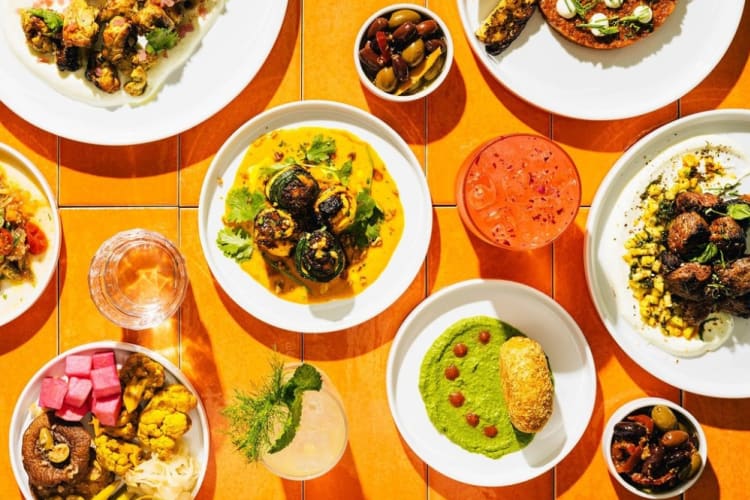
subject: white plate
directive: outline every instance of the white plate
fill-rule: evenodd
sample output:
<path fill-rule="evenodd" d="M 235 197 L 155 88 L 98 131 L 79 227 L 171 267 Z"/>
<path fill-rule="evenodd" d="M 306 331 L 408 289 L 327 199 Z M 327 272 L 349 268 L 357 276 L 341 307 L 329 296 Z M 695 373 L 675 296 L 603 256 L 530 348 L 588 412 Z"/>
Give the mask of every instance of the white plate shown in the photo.
<path fill-rule="evenodd" d="M 48 241 L 48 248 L 41 256 L 32 258 L 31 267 L 35 277 L 35 282 L 16 284 L 0 282 L 0 326 L 8 323 L 29 309 L 43 293 L 55 272 L 61 248 L 61 226 L 55 198 L 45 178 L 33 163 L 24 156 L 7 145 L 0 143 L 0 168 L 4 170 L 12 181 L 30 193 L 32 200 L 42 200 L 46 205 L 40 206 L 33 218 L 44 232 Z"/>
<path fill-rule="evenodd" d="M 284 329 L 308 333 L 322 333 L 348 328 L 366 321 L 386 309 L 408 288 L 424 261 L 432 230 L 432 211 L 430 193 L 420 165 L 410 148 L 399 135 L 381 120 L 357 108 L 329 101 L 300 101 L 268 110 L 243 125 L 229 138 L 216 155 L 204 179 L 199 204 L 199 229 L 202 248 L 212 273 L 227 294 L 244 310 L 265 322 Z M 260 135 L 279 128 L 296 128 L 304 126 L 316 126 L 347 130 L 371 145 L 381 157 L 398 187 L 405 217 L 405 224 L 402 236 L 387 266 L 378 278 L 361 293 L 353 298 L 308 305 L 282 300 L 239 269 L 235 261 L 223 255 L 215 242 L 217 234 L 222 227 L 226 194 L 230 190 L 240 163 L 248 146 Z"/>
<path fill-rule="evenodd" d="M 9 448 L 12 469 L 19 487 L 26 498 L 34 498 L 30 490 L 27 474 L 23 466 L 21 449 L 24 432 L 33 419 L 30 410 L 38 401 L 42 378 L 47 376 L 60 377 L 64 375 L 65 357 L 71 354 L 85 354 L 109 350 L 114 350 L 119 368 L 131 353 L 143 353 L 163 365 L 166 371 L 166 382 L 171 383 L 180 383 L 190 390 L 196 397 L 198 403 L 196 408 L 189 413 L 193 424 L 185 437 L 191 453 L 199 463 L 200 469 L 193 496 L 197 495 L 206 474 L 210 449 L 210 436 L 207 416 L 202 402 L 198 393 L 190 382 L 176 366 L 161 355 L 142 346 L 126 343 L 110 341 L 102 341 L 82 345 L 62 353 L 43 366 L 32 378 L 25 387 L 16 403 L 11 420 L 9 435 Z"/>
<path fill-rule="evenodd" d="M 733 158 L 730 165 L 741 181 L 738 191 L 745 193 L 750 191 L 750 110 L 719 110 L 692 115 L 664 126 L 643 138 L 633 146 L 617 161 L 601 184 L 593 201 L 587 224 L 585 244 L 585 267 L 588 285 L 599 315 L 613 338 L 633 360 L 656 377 L 676 387 L 695 393 L 716 397 L 739 398 L 750 397 L 750 386 L 747 382 L 747 368 L 750 363 L 750 319 L 735 318 L 733 336 L 715 351 L 708 352 L 698 357 L 677 357 L 647 342 L 638 330 L 644 328 L 637 312 L 637 305 L 627 284 L 629 268 L 623 259 L 625 242 L 629 235 L 626 225 L 633 220 L 632 213 L 639 195 L 650 181 L 655 180 L 669 159 L 707 143 L 731 146 L 743 155 Z"/>
<path fill-rule="evenodd" d="M 521 98 L 550 112 L 576 118 L 596 120 L 617 119 L 644 114 L 677 100 L 701 82 L 720 61 L 733 39 L 743 12 L 744 0 L 679 0 L 674 11 L 664 24 L 647 37 L 627 47 L 610 50 L 596 50 L 580 46 L 563 38 L 548 26 L 540 12 L 535 12 L 518 38 L 499 56 L 488 55 L 483 44 L 476 39 L 474 32 L 496 4 L 497 0 L 456 0 L 466 36 L 478 59 L 497 80 Z"/>
<path fill-rule="evenodd" d="M 279 33 L 287 9 L 287 0 L 260 1 L 228 0 L 225 9 L 182 68 L 175 71 L 167 80 L 154 99 L 142 105 L 107 108 L 96 107 L 62 96 L 31 72 L 11 49 L 5 37 L 23 35 L 19 19 L 17 32 L 2 33 L 0 41 L 0 100 L 22 118 L 47 131 L 76 141 L 105 145 L 123 145 L 150 142 L 180 133 L 202 122 L 220 110 L 239 94 L 254 77 L 268 56 Z M 4 0 L 0 0 L 0 12 L 8 12 Z"/>
<path fill-rule="evenodd" d="M 578 325 L 560 305 L 543 293 L 520 283 L 496 280 L 470 280 L 450 286 L 427 298 L 408 316 L 399 329 L 389 354 L 386 377 L 388 399 L 392 415 L 403 438 L 422 460 L 441 473 L 456 480 L 479 486 L 505 486 L 529 480 L 549 470 L 569 453 L 585 431 L 593 410 L 596 391 L 596 372 L 590 349 Z M 553 413 L 548 423 L 523 450 L 495 459 L 466 451 L 438 432 L 429 419 L 419 389 L 420 368 L 425 354 L 439 336 L 455 321 L 477 315 L 486 315 L 505 321 L 541 344 L 548 357 L 555 384 Z"/>

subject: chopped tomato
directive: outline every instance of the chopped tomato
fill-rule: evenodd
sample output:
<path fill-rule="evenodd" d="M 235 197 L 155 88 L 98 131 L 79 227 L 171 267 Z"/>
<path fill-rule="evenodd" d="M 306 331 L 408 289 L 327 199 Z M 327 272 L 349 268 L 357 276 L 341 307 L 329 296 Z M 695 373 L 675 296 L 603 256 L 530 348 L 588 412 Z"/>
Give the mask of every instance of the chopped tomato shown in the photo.
<path fill-rule="evenodd" d="M 8 230 L 4 228 L 0 228 L 0 256 L 6 256 L 12 253 L 14 245 L 13 244 L 13 238 L 12 233 Z"/>
<path fill-rule="evenodd" d="M 39 226 L 29 220 L 25 225 L 26 237 L 27 243 L 29 247 L 29 252 L 33 255 L 37 255 L 43 252 L 47 249 L 48 245 L 47 237 L 46 236 Z"/>
<path fill-rule="evenodd" d="M 385 63 L 389 63 L 391 59 L 391 54 L 390 49 L 388 44 L 387 35 L 382 31 L 378 31 L 376 34 L 376 40 L 377 44 Z"/>

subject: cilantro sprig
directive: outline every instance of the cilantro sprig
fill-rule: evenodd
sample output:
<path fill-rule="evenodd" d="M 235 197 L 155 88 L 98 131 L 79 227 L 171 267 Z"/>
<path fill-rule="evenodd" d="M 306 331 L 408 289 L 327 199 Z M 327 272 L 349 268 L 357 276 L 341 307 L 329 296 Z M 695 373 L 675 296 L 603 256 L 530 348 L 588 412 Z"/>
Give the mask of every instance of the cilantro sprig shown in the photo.
<path fill-rule="evenodd" d="M 59 32 L 63 26 L 63 17 L 58 13 L 52 10 L 37 8 L 29 8 L 28 12 L 42 20 L 51 32 Z"/>
<path fill-rule="evenodd" d="M 357 209 L 354 222 L 347 230 L 353 237 L 355 244 L 360 248 L 365 248 L 379 238 L 381 225 L 384 219 L 384 213 L 377 204 L 368 191 L 361 191 L 357 196 Z"/>
<path fill-rule="evenodd" d="M 308 147 L 304 144 L 300 146 L 300 150 L 303 156 L 304 161 L 315 165 L 332 162 L 332 160 L 336 152 L 336 144 L 334 139 L 330 137 L 325 137 L 322 135 L 315 135 Z"/>
<path fill-rule="evenodd" d="M 234 401 L 221 412 L 230 421 L 229 434 L 235 447 L 251 462 L 257 461 L 266 453 L 274 453 L 283 449 L 293 441 L 302 418 L 302 398 L 305 391 L 319 391 L 322 386 L 322 378 L 317 369 L 311 365 L 304 363 L 296 368 L 291 378 L 285 381 L 283 364 L 278 358 L 271 361 L 272 373 L 263 384 L 250 394 L 237 389 Z M 281 425 L 281 433 L 276 437 Z"/>
<path fill-rule="evenodd" d="M 216 244 L 224 255 L 238 262 L 243 262 L 250 259 L 253 253 L 253 243 L 251 234 L 242 225 L 254 220 L 257 214 L 263 209 L 266 204 L 264 194 L 257 192 L 251 192 L 246 186 L 229 191 L 226 201 L 227 211 L 224 219 L 228 226 L 223 227 L 217 234 Z"/>
<path fill-rule="evenodd" d="M 228 223 L 242 223 L 252 221 L 258 213 L 265 205 L 265 198 L 263 194 L 259 192 L 251 192 L 248 188 L 244 186 L 240 188 L 231 190 L 227 196 L 226 203 L 228 210 L 225 218 Z"/>
<path fill-rule="evenodd" d="M 170 49 L 177 45 L 179 38 L 178 33 L 173 29 L 157 27 L 145 34 L 147 42 L 146 51 L 151 54 Z"/>

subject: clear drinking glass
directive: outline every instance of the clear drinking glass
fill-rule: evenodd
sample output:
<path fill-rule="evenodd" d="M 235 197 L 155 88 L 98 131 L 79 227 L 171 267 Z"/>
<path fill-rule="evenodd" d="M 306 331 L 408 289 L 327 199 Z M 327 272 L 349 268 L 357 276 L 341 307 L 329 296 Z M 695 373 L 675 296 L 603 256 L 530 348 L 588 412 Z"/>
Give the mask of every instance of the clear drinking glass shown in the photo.
<path fill-rule="evenodd" d="M 324 372 L 316 367 L 321 375 L 323 383 L 320 391 L 304 391 L 301 421 L 294 438 L 290 444 L 279 452 L 264 455 L 260 461 L 272 472 L 283 478 L 295 480 L 306 480 L 321 476 L 335 466 L 344 454 L 348 440 L 348 428 L 347 419 L 341 398 L 333 384 Z M 289 363 L 284 366 L 285 377 L 290 377 L 300 363 Z"/>
<path fill-rule="evenodd" d="M 158 233 L 142 229 L 133 229 L 118 233 L 102 244 L 92 259 L 88 276 L 91 298 L 101 313 L 110 320 L 121 327 L 133 330 L 140 330 L 155 327 L 176 313 L 185 297 L 188 281 L 184 259 L 174 244 Z"/>

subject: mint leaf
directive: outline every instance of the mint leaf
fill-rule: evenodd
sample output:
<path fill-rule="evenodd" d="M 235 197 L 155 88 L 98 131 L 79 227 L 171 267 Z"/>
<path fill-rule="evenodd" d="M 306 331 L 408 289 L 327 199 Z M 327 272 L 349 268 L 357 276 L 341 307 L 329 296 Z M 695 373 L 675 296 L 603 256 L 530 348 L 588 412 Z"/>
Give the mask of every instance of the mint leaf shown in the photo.
<path fill-rule="evenodd" d="M 274 453 L 281 450 L 290 444 L 295 436 L 301 420 L 302 412 L 302 400 L 304 392 L 310 390 L 319 391 L 322 387 L 322 379 L 320 374 L 316 368 L 308 364 L 304 363 L 297 367 L 292 377 L 286 383 L 281 391 L 281 398 L 279 402 L 287 406 L 289 412 L 282 433 L 270 449 L 268 453 Z"/>
<path fill-rule="evenodd" d="M 31 8 L 27 10 L 31 14 L 42 19 L 47 26 L 50 31 L 55 32 L 59 31 L 63 25 L 63 17 L 55 11 L 45 9 L 37 8 Z"/>
<path fill-rule="evenodd" d="M 151 53 L 155 53 L 173 48 L 179 42 L 179 36 L 177 32 L 171 29 L 158 27 L 145 34 L 146 39 L 148 42 L 146 49 L 147 52 Z"/>
<path fill-rule="evenodd" d="M 306 161 L 313 164 L 319 164 L 324 162 L 328 163 L 336 152 L 336 147 L 335 140 L 329 137 L 325 138 L 321 135 L 316 135 L 313 139 L 309 147 L 301 146 L 301 150 Z"/>
<path fill-rule="evenodd" d="M 731 217 L 736 220 L 744 220 L 750 218 L 750 205 L 743 203 L 732 203 L 727 206 L 727 214 Z"/>
<path fill-rule="evenodd" d="M 239 263 L 250 259 L 253 252 L 252 239 L 248 233 L 241 228 L 229 228 L 225 227 L 219 231 L 216 242 L 219 248 L 225 256 L 232 258 Z"/>
<path fill-rule="evenodd" d="M 252 192 L 246 187 L 232 190 L 227 195 L 226 203 L 229 210 L 226 216 L 226 221 L 232 223 L 240 223 L 252 221 L 260 210 L 265 206 L 265 197 L 262 193 L 256 192 Z"/>
<path fill-rule="evenodd" d="M 714 243 L 709 242 L 706 245 L 702 253 L 698 256 L 690 260 L 699 263 L 704 264 L 711 262 L 717 255 L 719 253 L 718 248 Z"/>

